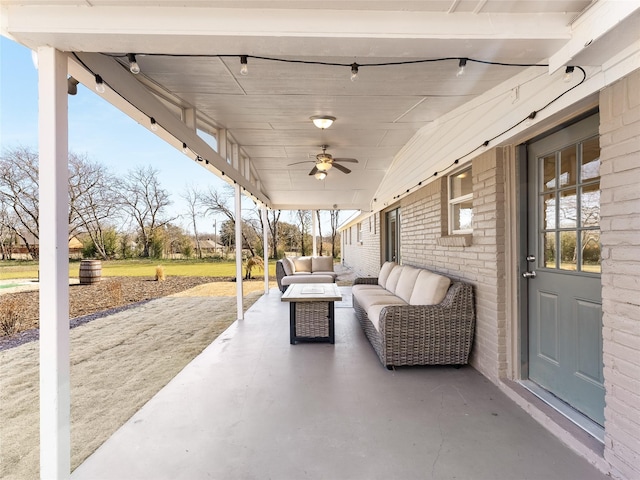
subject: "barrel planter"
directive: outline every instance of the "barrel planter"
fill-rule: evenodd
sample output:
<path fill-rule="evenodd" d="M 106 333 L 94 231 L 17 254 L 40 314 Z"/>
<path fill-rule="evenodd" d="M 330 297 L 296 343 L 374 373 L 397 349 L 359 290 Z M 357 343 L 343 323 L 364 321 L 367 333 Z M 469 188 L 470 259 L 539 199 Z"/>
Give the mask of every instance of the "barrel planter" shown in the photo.
<path fill-rule="evenodd" d="M 83 285 L 87 285 L 97 283 L 101 280 L 101 274 L 102 266 L 100 260 L 82 260 L 80 264 L 79 273 L 79 282 Z"/>

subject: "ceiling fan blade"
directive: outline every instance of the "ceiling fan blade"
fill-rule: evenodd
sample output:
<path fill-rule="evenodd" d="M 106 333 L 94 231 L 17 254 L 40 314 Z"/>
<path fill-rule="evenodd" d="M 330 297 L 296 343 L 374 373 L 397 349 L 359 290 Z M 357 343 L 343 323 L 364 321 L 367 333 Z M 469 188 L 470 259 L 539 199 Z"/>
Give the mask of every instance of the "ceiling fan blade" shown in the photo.
<path fill-rule="evenodd" d="M 289 164 L 286 166 L 291 166 L 305 163 L 314 162 L 311 160 L 305 160 L 307 161 L 294 162 L 296 163 Z"/>
<path fill-rule="evenodd" d="M 332 163 L 333 167 L 346 174 L 351 173 L 351 170 L 344 166 L 334 162 Z"/>
<path fill-rule="evenodd" d="M 318 170 L 316 166 L 315 165 L 309 174 L 311 176 L 315 175 L 319 170 Z"/>
<path fill-rule="evenodd" d="M 334 158 L 333 160 L 334 162 L 338 161 L 339 162 L 358 163 L 358 160 L 353 158 Z"/>

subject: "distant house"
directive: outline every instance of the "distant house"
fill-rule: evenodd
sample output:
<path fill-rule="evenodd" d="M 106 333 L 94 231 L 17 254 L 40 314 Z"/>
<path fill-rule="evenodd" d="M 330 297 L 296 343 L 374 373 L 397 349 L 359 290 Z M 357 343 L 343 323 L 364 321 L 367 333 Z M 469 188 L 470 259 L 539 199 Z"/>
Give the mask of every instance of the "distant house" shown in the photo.
<path fill-rule="evenodd" d="M 16 235 L 15 239 L 15 243 L 10 249 L 12 258 L 19 258 L 26 259 L 31 257 L 31 253 L 27 247 L 25 240 L 21 237 Z M 69 256 L 72 258 L 80 258 L 82 255 L 83 244 L 75 235 L 69 241 Z M 39 239 L 35 238 L 32 234 L 25 234 L 26 241 L 38 254 L 39 248 Z"/>

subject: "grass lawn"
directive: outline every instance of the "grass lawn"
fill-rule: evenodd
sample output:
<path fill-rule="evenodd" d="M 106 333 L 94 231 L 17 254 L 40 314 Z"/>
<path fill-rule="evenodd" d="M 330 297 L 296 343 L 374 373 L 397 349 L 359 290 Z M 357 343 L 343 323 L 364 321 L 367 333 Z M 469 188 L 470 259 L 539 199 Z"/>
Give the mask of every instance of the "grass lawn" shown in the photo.
<path fill-rule="evenodd" d="M 216 262 L 204 260 L 174 260 L 135 259 L 131 260 L 102 261 L 102 276 L 135 276 L 154 277 L 156 266 L 163 265 L 166 276 L 199 276 L 222 277 L 235 277 L 235 261 L 226 261 Z M 24 278 L 38 278 L 38 263 L 34 261 L 0 261 L 0 280 Z M 78 278 L 80 261 L 74 260 L 69 264 L 69 278 Z M 269 267 L 269 275 L 275 279 L 275 262 L 271 261 Z M 261 269 L 253 268 L 252 276 L 261 276 L 263 273 Z"/>

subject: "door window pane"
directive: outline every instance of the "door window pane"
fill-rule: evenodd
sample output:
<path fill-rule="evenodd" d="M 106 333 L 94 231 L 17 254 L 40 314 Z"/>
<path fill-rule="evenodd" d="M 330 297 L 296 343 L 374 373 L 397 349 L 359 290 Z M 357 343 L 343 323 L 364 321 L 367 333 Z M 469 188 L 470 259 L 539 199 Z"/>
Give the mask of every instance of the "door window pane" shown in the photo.
<path fill-rule="evenodd" d="M 548 268 L 556 268 L 556 249 L 555 232 L 548 232 L 543 234 L 544 254 L 544 266 Z"/>
<path fill-rule="evenodd" d="M 576 240 L 577 240 L 575 231 L 564 231 L 560 233 L 560 269 L 573 271 L 577 270 L 577 249 Z"/>
<path fill-rule="evenodd" d="M 568 189 L 570 190 L 561 191 L 560 194 L 558 218 L 558 228 L 571 228 L 577 226 L 577 197 L 575 189 Z"/>
<path fill-rule="evenodd" d="M 542 191 L 552 190 L 556 188 L 556 160 L 555 154 L 542 158 L 542 168 L 543 172 L 542 179 Z"/>
<path fill-rule="evenodd" d="M 577 181 L 577 166 L 576 147 L 574 144 L 573 146 L 566 148 L 561 151 L 560 187 L 575 185 Z"/>
<path fill-rule="evenodd" d="M 543 229 L 547 230 L 556 229 L 556 205 L 555 194 L 543 194 Z"/>
<path fill-rule="evenodd" d="M 597 137 L 583 142 L 582 147 L 581 172 L 581 181 L 584 182 L 599 179 L 600 175 L 600 152 L 599 141 Z"/>
<path fill-rule="evenodd" d="M 600 234 L 600 230 L 586 230 L 582 232 L 582 270 L 586 272 L 595 273 L 601 273 L 601 255 Z"/>
<path fill-rule="evenodd" d="M 593 184 L 581 188 L 581 205 L 580 209 L 581 219 L 581 227 L 590 227 L 599 226 L 600 214 L 600 193 L 599 184 Z"/>

